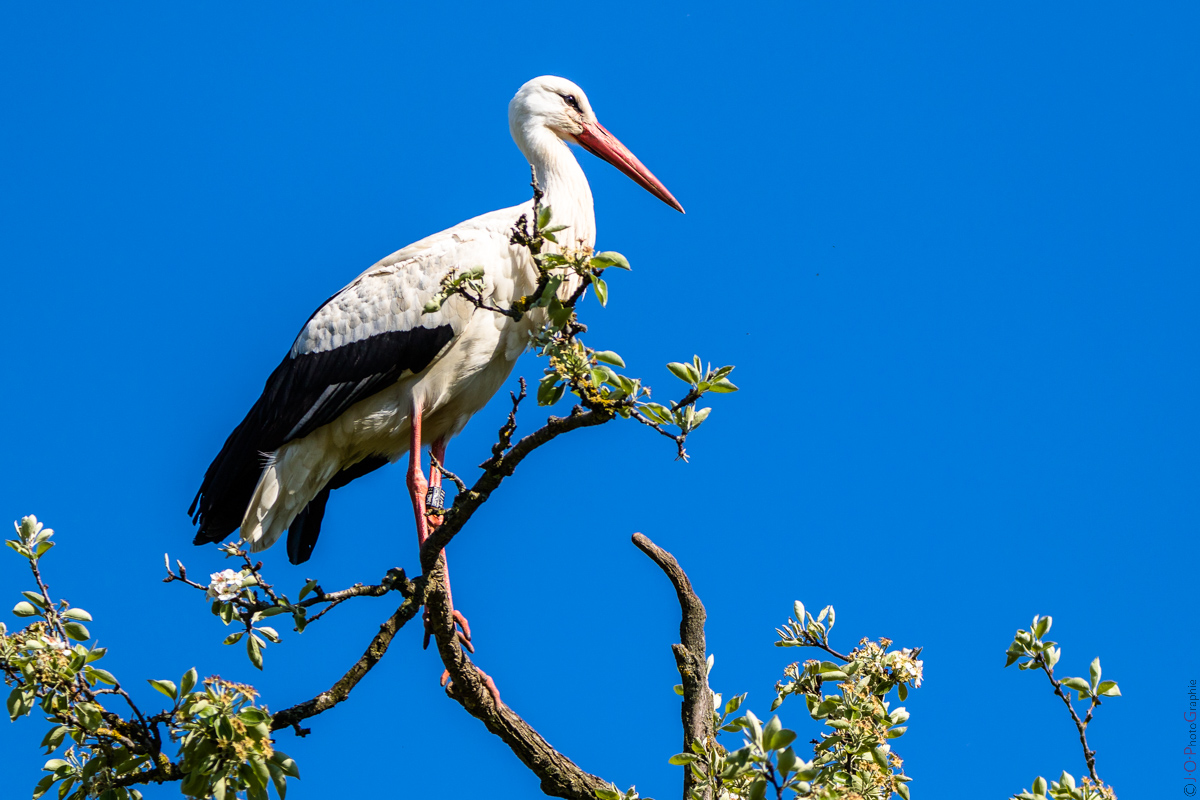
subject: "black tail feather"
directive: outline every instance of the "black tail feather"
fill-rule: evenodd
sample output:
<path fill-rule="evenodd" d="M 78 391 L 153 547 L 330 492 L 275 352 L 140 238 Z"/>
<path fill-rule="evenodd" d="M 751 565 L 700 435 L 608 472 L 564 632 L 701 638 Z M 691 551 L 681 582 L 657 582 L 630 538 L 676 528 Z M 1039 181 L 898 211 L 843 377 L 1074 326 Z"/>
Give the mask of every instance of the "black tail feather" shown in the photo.
<path fill-rule="evenodd" d="M 339 472 L 295 518 L 288 530 L 287 547 L 289 561 L 293 564 L 302 564 L 310 558 L 320 533 L 320 529 L 330 492 L 387 464 L 389 460 L 383 456 L 371 456 L 350 467 Z"/>

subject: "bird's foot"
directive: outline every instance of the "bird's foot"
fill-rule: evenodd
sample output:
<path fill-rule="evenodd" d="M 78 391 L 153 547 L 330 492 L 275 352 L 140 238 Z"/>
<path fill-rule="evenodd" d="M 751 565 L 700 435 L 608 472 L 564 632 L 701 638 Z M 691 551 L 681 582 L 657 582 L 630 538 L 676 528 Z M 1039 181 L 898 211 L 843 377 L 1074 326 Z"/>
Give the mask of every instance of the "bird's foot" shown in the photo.
<path fill-rule="evenodd" d="M 460 644 L 470 653 L 475 652 L 471 639 L 471 635 L 469 623 L 463 614 L 457 610 L 453 610 L 452 614 L 456 627 L 456 634 Z M 428 648 L 432 635 L 432 625 L 429 611 L 427 607 L 422 614 L 425 627 L 423 650 Z"/>
<path fill-rule="evenodd" d="M 491 677 L 476 665 L 476 669 L 483 680 L 497 707 L 503 706 L 498 689 Z M 450 674 L 448 670 L 444 670 L 440 682 L 442 686 L 446 688 L 448 692 L 452 690 L 452 683 Z"/>

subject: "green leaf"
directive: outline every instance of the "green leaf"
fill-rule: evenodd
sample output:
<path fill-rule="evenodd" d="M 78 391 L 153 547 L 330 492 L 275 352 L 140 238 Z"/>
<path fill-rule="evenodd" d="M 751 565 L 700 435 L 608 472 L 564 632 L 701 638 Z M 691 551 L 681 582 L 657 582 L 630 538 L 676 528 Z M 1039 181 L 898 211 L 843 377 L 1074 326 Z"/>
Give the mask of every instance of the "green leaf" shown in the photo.
<path fill-rule="evenodd" d="M 679 379 L 687 383 L 693 383 L 690 366 L 679 362 L 672 362 L 667 364 L 667 368 Z"/>
<path fill-rule="evenodd" d="M 673 687 L 676 694 L 680 696 L 684 696 L 684 690 L 682 684 L 680 684 Z"/>
<path fill-rule="evenodd" d="M 738 387 L 726 378 L 721 378 L 711 384 L 709 391 L 716 393 L 730 393 L 738 391 Z"/>
<path fill-rule="evenodd" d="M 298 768 L 294 760 L 281 751 L 275 750 L 270 762 L 277 766 L 289 777 L 300 779 L 300 774 Z"/>
<path fill-rule="evenodd" d="M 629 262 L 622 254 L 614 251 L 605 251 L 596 254 L 591 260 L 591 267 L 598 269 L 612 267 L 627 270 L 631 269 Z"/>
<path fill-rule="evenodd" d="M 600 278 L 593 278 L 593 286 L 595 290 L 596 296 L 602 307 L 606 307 L 608 296 L 608 291 L 606 282 Z"/>
<path fill-rule="evenodd" d="M 1121 694 L 1117 684 L 1115 681 L 1102 681 L 1097 688 L 1097 694 L 1104 696 L 1121 696 Z"/>
<path fill-rule="evenodd" d="M 90 731 L 95 731 L 101 724 L 102 720 L 100 708 L 91 702 L 77 703 L 75 709 L 76 714 L 84 728 Z"/>
<path fill-rule="evenodd" d="M 58 779 L 55 775 L 46 775 L 36 785 L 32 795 L 32 800 L 39 800 L 51 787 Z"/>
<path fill-rule="evenodd" d="M 106 670 L 89 666 L 87 669 L 87 677 L 94 682 L 98 681 L 116 686 L 118 682 L 112 674 Z"/>
<path fill-rule="evenodd" d="M 1097 656 L 1091 663 L 1090 668 L 1091 686 L 1094 687 L 1098 685 L 1102 674 L 1100 660 Z"/>
<path fill-rule="evenodd" d="M 6 705 L 11 720 L 14 721 L 19 717 L 27 713 L 32 708 L 26 704 L 26 688 L 19 685 L 11 691 L 7 700 Z"/>
<path fill-rule="evenodd" d="M 225 645 L 230 645 L 235 644 L 241 640 L 244 635 L 245 631 L 238 631 L 227 636 L 222 643 Z"/>
<path fill-rule="evenodd" d="M 1034 629 L 1034 636 L 1040 640 L 1050 629 L 1052 625 L 1052 617 L 1046 616 L 1039 619 Z"/>
<path fill-rule="evenodd" d="M 41 745 L 47 748 L 47 753 L 51 752 L 59 746 L 65 737 L 65 734 L 69 731 L 69 727 L 65 725 L 58 725 L 50 730 L 43 739 Z"/>
<path fill-rule="evenodd" d="M 287 779 L 283 772 L 273 763 L 268 763 L 268 767 L 272 781 L 281 800 L 286 800 L 287 783 Z"/>
<path fill-rule="evenodd" d="M 698 756 L 691 753 L 680 753 L 670 757 L 667 763 L 674 765 L 685 765 L 698 761 Z"/>
<path fill-rule="evenodd" d="M 598 362 L 623 368 L 627 365 L 615 351 L 597 351 L 592 355 Z"/>
<path fill-rule="evenodd" d="M 318 582 L 316 579 L 308 579 L 306 582 L 299 595 L 299 600 L 303 600 L 305 596 L 316 589 Z"/>
<path fill-rule="evenodd" d="M 1047 790 L 1047 783 L 1043 777 L 1038 776 L 1033 783 L 1032 792 L 1035 794 L 1045 795 Z"/>
<path fill-rule="evenodd" d="M 178 691 L 175 683 L 167 680 L 161 680 L 149 679 L 148 683 L 158 691 L 165 695 L 174 701 L 178 699 Z"/>
<path fill-rule="evenodd" d="M 545 229 L 549 224 L 552 214 L 551 205 L 544 205 L 539 208 L 536 223 L 536 225 L 539 231 Z"/>
<path fill-rule="evenodd" d="M 1067 687 L 1083 693 L 1090 693 L 1091 689 L 1091 685 L 1084 679 L 1079 677 L 1070 677 L 1062 680 L 1062 684 Z"/>
<path fill-rule="evenodd" d="M 621 795 L 619 792 L 603 788 L 599 788 L 595 790 L 595 794 L 598 800 L 621 800 Z"/>
<path fill-rule="evenodd" d="M 12 613 L 20 617 L 27 617 L 36 616 L 41 612 L 32 604 L 25 601 L 21 601 L 14 606 Z"/>
<path fill-rule="evenodd" d="M 280 643 L 281 639 L 276 631 L 273 627 L 265 626 L 260 626 L 255 628 L 255 629 L 273 643 Z"/>
<path fill-rule="evenodd" d="M 91 638 L 88 630 L 85 626 L 78 622 L 69 622 L 64 625 L 65 632 L 68 638 L 77 641 L 85 641 Z"/>
<path fill-rule="evenodd" d="M 67 619 L 88 622 L 94 621 L 93 620 L 92 616 L 85 610 L 77 608 L 70 608 L 61 615 Z"/>
<path fill-rule="evenodd" d="M 256 725 L 271 719 L 271 717 L 260 709 L 251 707 L 242 710 L 238 715 L 240 719 L 250 725 Z"/>
<path fill-rule="evenodd" d="M 46 608 L 46 604 L 42 596 L 39 592 L 26 591 L 22 591 L 21 594 L 39 609 L 43 610 Z"/>
<path fill-rule="evenodd" d="M 198 673 L 194 667 L 182 676 L 180 688 L 181 694 L 187 694 L 191 692 L 198 682 Z"/>
<path fill-rule="evenodd" d="M 776 749 L 774 742 L 776 735 L 780 733 L 782 728 L 781 722 L 778 716 L 774 714 L 763 730 L 763 748 L 766 750 L 772 750 Z"/>
<path fill-rule="evenodd" d="M 263 667 L 263 659 L 261 649 L 261 645 L 256 637 L 252 634 L 247 640 L 247 652 L 250 660 L 253 665 L 261 671 Z"/>

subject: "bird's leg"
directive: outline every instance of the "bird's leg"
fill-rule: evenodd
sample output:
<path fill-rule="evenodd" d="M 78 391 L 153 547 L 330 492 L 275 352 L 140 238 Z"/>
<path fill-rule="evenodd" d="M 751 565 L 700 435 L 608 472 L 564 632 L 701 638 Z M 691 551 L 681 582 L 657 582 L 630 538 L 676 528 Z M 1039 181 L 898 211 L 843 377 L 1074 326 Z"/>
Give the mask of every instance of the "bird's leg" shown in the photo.
<path fill-rule="evenodd" d="M 421 470 L 420 463 L 422 410 L 419 402 L 414 398 L 410 421 L 410 461 L 407 477 L 407 482 L 415 514 L 419 546 L 423 545 L 428 536 L 425 508 L 428 489 L 428 484 Z"/>
<path fill-rule="evenodd" d="M 430 505 L 435 497 L 439 502 L 438 508 L 444 507 L 444 494 L 441 490 L 442 475 L 438 467 L 445 464 L 446 439 L 443 437 L 434 442 L 431 448 L 432 461 L 429 481 L 430 491 L 429 495 Z M 473 653 L 473 647 L 470 643 L 470 626 L 464 615 L 453 607 L 446 555 L 443 549 L 443 567 L 445 578 L 445 591 L 448 605 L 455 621 L 462 629 L 459 635 L 460 640 Z M 478 671 L 497 706 L 502 705 L 499 691 L 491 677 L 476 665 Z M 428 524 L 433 527 L 440 525 L 442 520 L 440 515 L 429 515 Z M 444 670 L 440 683 L 444 688 L 450 681 L 450 670 Z"/>
<path fill-rule="evenodd" d="M 440 510 L 444 508 L 444 492 L 441 487 L 443 477 L 438 467 L 431 463 L 426 512 L 426 520 L 428 528 L 440 526 L 442 519 L 440 514 L 429 514 L 430 510 Z M 471 634 L 468 619 L 453 607 L 448 567 L 448 562 L 444 549 L 442 553 L 445 579 L 444 587 L 448 605 L 455 621 L 461 628 L 459 638 L 471 653 L 475 651 L 470 643 Z M 444 465 L 446 446 L 446 437 L 440 437 L 431 446 L 431 456 L 436 465 Z"/>
<path fill-rule="evenodd" d="M 427 525 L 432 528 L 440 526 L 442 521 L 441 514 L 428 512 L 445 510 L 445 493 L 442 489 L 442 474 L 437 466 L 444 466 L 446 443 L 445 437 L 441 437 L 431 445 L 431 464 L 429 480 L 429 492 L 426 503 Z"/>
<path fill-rule="evenodd" d="M 429 534 L 426 503 L 430 487 L 421 470 L 420 463 L 422 413 L 420 402 L 414 399 L 410 422 L 410 461 L 407 480 L 414 509 L 418 537 L 419 549 L 423 546 Z M 474 652 L 469 636 L 469 630 L 462 615 L 454 611 L 449 589 L 448 575 L 445 581 L 446 601 L 457 621 L 461 621 L 463 630 L 458 632 L 458 637 L 465 648 L 470 652 Z M 425 625 L 424 648 L 428 647 L 431 634 L 429 611 L 427 607 L 423 614 Z M 441 448 L 444 455 L 444 443 Z"/>

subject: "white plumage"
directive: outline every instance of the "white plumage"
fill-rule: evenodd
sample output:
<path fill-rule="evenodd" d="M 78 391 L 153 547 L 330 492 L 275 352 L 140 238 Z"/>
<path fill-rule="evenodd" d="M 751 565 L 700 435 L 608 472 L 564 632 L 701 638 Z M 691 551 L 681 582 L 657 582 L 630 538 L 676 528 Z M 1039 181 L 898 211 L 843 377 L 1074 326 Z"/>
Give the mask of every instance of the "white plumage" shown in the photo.
<path fill-rule="evenodd" d="M 290 528 L 288 554 L 294 564 L 307 559 L 316 540 L 329 491 L 413 450 L 410 474 L 419 534 L 424 539 L 424 481 L 418 459 L 422 440 L 442 449 L 503 384 L 543 316 L 534 312 L 518 322 L 500 313 L 477 309 L 462 297 L 451 297 L 433 314 L 422 310 L 448 273 L 482 266 L 487 299 L 502 307 L 535 289 L 538 274 L 527 250 L 508 241 L 519 216 L 532 214 L 531 202 L 479 216 L 408 246 L 379 261 L 324 304 L 307 321 L 283 361 L 268 380 L 263 394 L 211 465 L 191 510 L 199 527 L 196 543 L 219 541 L 238 527 L 255 552 L 271 546 Z M 593 247 L 595 226 L 590 187 L 566 142 L 578 143 L 608 160 L 666 202 L 682 211 L 670 193 L 618 142 L 599 125 L 581 88 L 565 79 L 547 76 L 525 83 L 509 105 L 511 135 L 534 168 L 557 223 L 568 227 L 557 236 L 565 245 Z"/>

